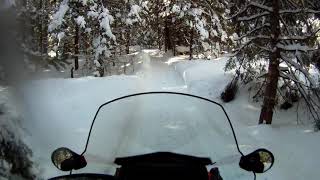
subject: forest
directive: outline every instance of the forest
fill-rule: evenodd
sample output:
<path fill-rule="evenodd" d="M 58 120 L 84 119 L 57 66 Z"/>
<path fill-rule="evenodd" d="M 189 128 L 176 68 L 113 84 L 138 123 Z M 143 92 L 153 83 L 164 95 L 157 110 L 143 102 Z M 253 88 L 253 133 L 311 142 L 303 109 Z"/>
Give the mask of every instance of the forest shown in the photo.
<path fill-rule="evenodd" d="M 136 81 L 141 84 L 137 91 L 148 90 L 161 90 L 179 87 L 178 91 L 197 94 L 223 103 L 231 112 L 231 116 L 237 117 L 237 106 L 259 107 L 246 117 L 244 112 L 239 113 L 245 119 L 251 119 L 238 126 L 241 132 L 256 124 L 261 124 L 256 128 L 263 128 L 265 123 L 274 128 L 283 126 L 287 128 L 293 126 L 283 137 L 289 137 L 295 143 L 294 137 L 301 142 L 319 138 L 320 118 L 320 0 L 22 0 L 0 0 L 0 39 L 0 130 L 0 177 L 11 179 L 19 178 L 26 179 L 37 179 L 48 178 L 43 169 L 43 164 L 36 159 L 34 153 L 42 150 L 32 147 L 39 145 L 23 138 L 34 131 L 29 124 L 36 123 L 27 119 L 37 119 L 37 111 L 43 111 L 38 116 L 48 116 L 44 112 L 55 112 L 57 107 L 67 114 L 79 105 L 81 99 L 87 102 L 97 103 L 120 94 L 130 92 Z M 307 127 L 314 133 L 311 138 L 288 135 Z M 257 142 L 268 145 L 268 140 L 281 130 L 275 132 L 266 130 L 265 136 L 271 133 L 270 137 L 262 137 Z M 280 173 L 283 179 L 293 179 L 282 172 L 265 178 L 276 179 Z M 77 117 L 81 117 L 83 112 L 74 111 L 79 113 L 69 120 L 76 123 Z M 30 115 L 21 113 L 17 101 Z M 60 105 L 50 104 L 48 100 L 61 101 Z M 99 97 L 87 97 L 90 93 Z M 272 147 L 285 142 L 278 141 Z M 284 148 L 280 152 L 284 154 L 288 150 Z M 35 103 L 36 98 L 44 102 Z M 301 156 L 308 150 L 296 154 Z M 285 165 L 293 163 L 285 160 Z M 309 179 L 317 178 L 310 174 Z M 137 77 L 143 80 L 130 79 Z M 67 105 L 62 103 L 68 99 Z M 82 85 L 77 84 L 82 79 Z M 310 164 L 314 163 L 318 165 L 310 159 Z M 35 136 L 30 135 L 29 140 Z"/>

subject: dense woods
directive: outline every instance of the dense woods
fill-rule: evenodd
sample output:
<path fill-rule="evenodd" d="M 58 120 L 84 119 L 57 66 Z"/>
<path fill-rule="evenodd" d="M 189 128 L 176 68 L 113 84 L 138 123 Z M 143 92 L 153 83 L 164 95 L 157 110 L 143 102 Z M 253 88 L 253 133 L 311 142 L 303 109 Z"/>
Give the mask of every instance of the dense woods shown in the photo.
<path fill-rule="evenodd" d="M 175 55 L 188 55 L 190 60 L 209 60 L 223 55 L 229 57 L 225 71 L 235 70 L 234 77 L 220 97 L 227 102 L 234 99 L 240 84 L 243 84 L 254 92 L 253 98 L 262 104 L 260 116 L 256 123 L 271 124 L 274 111 L 278 106 L 284 109 L 290 108 L 294 103 L 303 102 L 315 123 L 316 129 L 320 129 L 320 91 L 319 82 L 315 81 L 309 72 L 312 68 L 320 70 L 320 4 L 318 0 L 173 0 L 24 0 L 14 2 L 7 8 L 15 12 L 17 27 L 13 32 L 20 47 L 17 51 L 23 53 L 22 65 L 31 72 L 36 72 L 45 68 L 69 71 L 71 78 L 83 76 L 91 76 L 102 77 L 108 75 L 108 70 L 113 66 L 121 66 L 130 61 L 126 62 L 125 57 L 139 49 L 158 49 Z M 28 171 L 32 163 L 28 158 L 24 159 L 25 164 L 21 164 L 15 157 L 7 156 L 6 161 L 12 163 L 11 173 L 19 174 L 28 179 L 33 179 L 33 174 Z M 17 147 L 2 137 L 3 130 L 0 134 L 1 151 L 0 159 L 6 155 L 9 147 L 18 153 L 24 153 L 31 157 L 31 151 L 19 140 Z M 4 116 L 2 110 L 0 105 L 0 117 Z"/>

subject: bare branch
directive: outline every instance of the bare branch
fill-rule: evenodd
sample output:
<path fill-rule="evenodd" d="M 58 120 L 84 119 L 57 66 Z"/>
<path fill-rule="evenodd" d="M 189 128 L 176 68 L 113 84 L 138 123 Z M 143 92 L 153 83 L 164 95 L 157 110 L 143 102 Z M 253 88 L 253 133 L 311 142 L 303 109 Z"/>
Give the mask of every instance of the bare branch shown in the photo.
<path fill-rule="evenodd" d="M 272 7 L 269 7 L 259 3 L 255 2 L 250 2 L 249 6 L 250 5 L 261 9 L 271 12 L 273 12 L 273 11 Z"/>
<path fill-rule="evenodd" d="M 264 12 L 262 13 L 253 15 L 248 17 L 249 16 L 238 17 L 237 20 L 240 21 L 250 21 L 264 16 L 269 15 L 271 14 L 268 12 Z"/>
<path fill-rule="evenodd" d="M 243 39 L 244 38 L 257 31 L 265 27 L 270 27 L 270 25 L 271 24 L 267 23 L 262 25 L 258 27 L 257 27 L 254 29 L 245 34 L 240 37 L 235 39 L 236 41 L 239 40 Z"/>
<path fill-rule="evenodd" d="M 232 16 L 227 18 L 229 20 L 237 17 L 247 11 L 249 7 L 254 7 L 259 8 L 266 11 L 267 12 L 273 12 L 273 9 L 272 8 L 256 2 L 251 2 L 248 4 L 242 9 L 237 13 L 233 15 Z"/>
<path fill-rule="evenodd" d="M 260 46 L 256 44 L 255 45 L 255 46 L 263 50 L 268 52 L 272 52 L 272 49 L 262 46 Z"/>

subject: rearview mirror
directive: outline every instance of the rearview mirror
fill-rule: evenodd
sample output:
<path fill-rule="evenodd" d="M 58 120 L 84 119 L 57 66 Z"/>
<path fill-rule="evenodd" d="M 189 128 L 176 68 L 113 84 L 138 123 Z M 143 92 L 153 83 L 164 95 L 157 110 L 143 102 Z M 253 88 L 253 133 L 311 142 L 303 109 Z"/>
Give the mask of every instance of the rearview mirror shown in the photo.
<path fill-rule="evenodd" d="M 239 166 L 243 169 L 248 170 L 246 171 L 251 171 L 255 173 L 263 173 L 269 170 L 273 166 L 274 162 L 274 158 L 273 154 L 269 151 L 265 149 L 259 149 L 245 156 L 242 156 L 240 160 Z"/>
<path fill-rule="evenodd" d="M 78 154 L 67 148 L 63 147 L 57 149 L 52 153 L 51 158 L 52 161 L 55 166 L 56 167 L 60 170 L 65 171 L 77 170 L 83 168 L 87 165 L 87 163 L 84 157 Z"/>

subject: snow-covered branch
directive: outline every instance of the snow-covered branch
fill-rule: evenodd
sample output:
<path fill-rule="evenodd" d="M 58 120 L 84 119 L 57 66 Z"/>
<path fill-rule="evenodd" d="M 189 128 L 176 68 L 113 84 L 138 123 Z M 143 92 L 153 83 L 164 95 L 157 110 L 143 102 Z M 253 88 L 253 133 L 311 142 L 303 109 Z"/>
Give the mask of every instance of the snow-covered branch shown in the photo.
<path fill-rule="evenodd" d="M 320 14 L 320 11 L 307 8 L 302 8 L 304 9 L 287 9 L 281 10 L 280 9 L 279 14 L 289 14 L 304 13 L 319 14 Z"/>
<path fill-rule="evenodd" d="M 281 55 L 281 59 L 287 64 L 290 69 L 291 65 L 293 67 L 297 70 L 303 73 L 303 74 L 308 80 L 311 86 L 311 87 L 315 87 L 315 83 L 313 79 L 309 76 L 309 72 L 301 65 L 296 62 L 295 63 L 292 59 L 285 57 L 282 53 Z"/>
<path fill-rule="evenodd" d="M 313 37 L 311 35 L 307 35 L 305 36 L 281 36 L 277 39 L 282 40 L 306 40 L 310 38 L 311 37 Z"/>
<path fill-rule="evenodd" d="M 232 16 L 227 18 L 228 19 L 232 19 L 237 17 L 247 11 L 249 7 L 254 7 L 259 8 L 268 12 L 273 12 L 273 9 L 272 8 L 256 2 L 251 2 L 247 5 L 237 13 L 233 15 Z"/>
<path fill-rule="evenodd" d="M 300 82 L 300 81 L 296 74 L 291 65 L 292 61 L 295 64 L 292 60 L 283 56 L 282 57 L 288 67 L 289 72 L 289 75 L 285 75 L 284 73 L 280 73 L 281 77 L 287 78 L 293 81 L 298 89 L 298 90 L 302 96 L 306 103 L 308 107 L 310 113 L 313 117 L 315 120 L 319 119 L 319 114 L 317 108 L 318 110 L 319 106 L 318 103 L 313 100 L 313 98 L 310 98 L 310 97 L 307 92 L 307 90 L 303 87 L 306 87 L 310 89 L 313 89 L 313 86 L 312 81 L 308 83 L 312 84 L 311 85 L 311 87 L 308 86 L 302 82 Z M 303 71 L 302 73 L 308 78 L 311 78 L 308 76 L 308 72 L 306 75 Z M 316 97 L 319 97 L 316 91 Z M 294 64 L 294 67 L 296 70 L 295 66 Z"/>
<path fill-rule="evenodd" d="M 302 51 L 304 52 L 313 51 L 316 49 L 311 48 L 308 46 L 304 46 L 299 44 L 295 44 L 285 45 L 279 43 L 275 46 L 278 48 L 286 51 Z"/>
<path fill-rule="evenodd" d="M 280 77 L 281 77 L 285 79 L 287 79 L 294 82 L 295 83 L 302 85 L 302 86 L 310 88 L 311 87 L 302 82 L 297 80 L 293 75 L 292 77 L 292 73 L 291 75 L 289 68 L 288 70 L 290 74 L 288 74 L 284 72 L 280 71 L 280 75 L 279 73 Z"/>
<path fill-rule="evenodd" d="M 52 21 L 51 22 L 48 27 L 49 32 L 51 32 L 55 30 L 62 25 L 62 24 L 65 20 L 64 19 L 65 15 L 70 8 L 68 4 L 68 2 L 69 1 L 65 0 L 60 4 L 58 11 L 54 14 L 53 15 Z"/>

